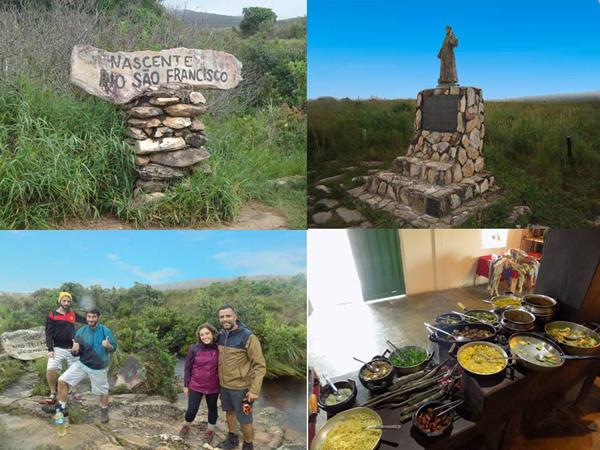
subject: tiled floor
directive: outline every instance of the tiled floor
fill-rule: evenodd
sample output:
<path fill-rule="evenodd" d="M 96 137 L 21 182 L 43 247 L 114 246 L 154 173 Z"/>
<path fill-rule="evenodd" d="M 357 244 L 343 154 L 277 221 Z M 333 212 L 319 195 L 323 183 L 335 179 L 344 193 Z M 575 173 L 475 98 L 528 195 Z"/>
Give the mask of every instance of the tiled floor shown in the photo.
<path fill-rule="evenodd" d="M 483 286 L 454 289 L 408 296 L 395 300 L 369 304 L 353 303 L 319 308 L 317 304 L 308 321 L 309 365 L 316 368 L 317 372 L 335 376 L 358 370 L 361 364 L 353 360 L 353 356 L 365 360 L 383 352 L 387 348 L 386 339 L 398 346 L 407 345 L 418 345 L 428 348 L 430 344 L 423 322 L 434 323 L 435 316 L 459 308 L 456 303 L 460 302 L 470 309 L 488 309 L 489 305 L 480 300 L 490 298 Z"/>

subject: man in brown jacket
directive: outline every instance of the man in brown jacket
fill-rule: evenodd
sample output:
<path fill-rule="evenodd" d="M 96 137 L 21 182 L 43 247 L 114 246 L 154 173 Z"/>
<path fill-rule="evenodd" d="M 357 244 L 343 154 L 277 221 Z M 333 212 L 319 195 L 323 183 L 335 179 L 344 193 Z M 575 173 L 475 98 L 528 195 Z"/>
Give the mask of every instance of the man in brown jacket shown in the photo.
<path fill-rule="evenodd" d="M 218 334 L 217 341 L 219 352 L 219 374 L 221 401 L 222 407 L 226 414 L 229 433 L 227 439 L 218 445 L 219 449 L 228 450 L 237 448 L 239 444 L 239 438 L 237 432 L 237 422 L 240 423 L 244 440 L 242 450 L 253 450 L 253 435 L 252 414 L 250 406 L 259 396 L 263 379 L 266 373 L 266 365 L 259 340 L 251 331 L 238 320 L 234 308 L 230 305 L 224 305 L 218 309 L 219 322 L 223 328 Z"/>

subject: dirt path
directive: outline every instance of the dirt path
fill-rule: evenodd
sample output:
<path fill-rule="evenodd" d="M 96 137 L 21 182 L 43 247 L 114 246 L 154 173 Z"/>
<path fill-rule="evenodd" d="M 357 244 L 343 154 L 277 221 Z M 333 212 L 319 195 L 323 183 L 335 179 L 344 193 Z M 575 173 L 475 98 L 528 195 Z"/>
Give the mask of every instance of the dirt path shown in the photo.
<path fill-rule="evenodd" d="M 241 206 L 238 216 L 234 222 L 214 223 L 199 227 L 173 227 L 169 228 L 157 227 L 148 227 L 144 229 L 233 229 L 240 230 L 244 229 L 261 230 L 286 229 L 288 225 L 286 218 L 276 209 L 265 205 L 256 201 L 251 201 Z M 127 230 L 136 229 L 132 224 L 121 220 L 115 216 L 106 214 L 96 221 L 85 221 L 78 219 L 69 219 L 60 229 L 73 230 Z"/>

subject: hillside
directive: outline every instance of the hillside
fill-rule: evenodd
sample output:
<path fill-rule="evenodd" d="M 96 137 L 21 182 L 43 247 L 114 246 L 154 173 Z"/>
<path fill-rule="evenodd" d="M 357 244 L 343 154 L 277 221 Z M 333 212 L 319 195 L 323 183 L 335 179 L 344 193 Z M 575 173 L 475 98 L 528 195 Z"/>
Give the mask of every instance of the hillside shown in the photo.
<path fill-rule="evenodd" d="M 241 277 L 236 277 L 232 278 L 196 278 L 173 283 L 168 283 L 152 285 L 152 288 L 164 292 L 174 290 L 183 290 L 204 287 L 213 283 L 227 283 L 236 281 Z M 292 277 L 264 275 L 262 276 L 257 276 L 243 277 L 243 279 L 250 281 L 257 281 L 280 280 L 290 279 Z"/>
<path fill-rule="evenodd" d="M 171 9 L 167 11 L 184 22 L 191 25 L 198 25 L 213 28 L 228 28 L 236 26 L 239 26 L 243 18 L 242 16 L 231 16 L 201 12 L 185 9 Z"/>

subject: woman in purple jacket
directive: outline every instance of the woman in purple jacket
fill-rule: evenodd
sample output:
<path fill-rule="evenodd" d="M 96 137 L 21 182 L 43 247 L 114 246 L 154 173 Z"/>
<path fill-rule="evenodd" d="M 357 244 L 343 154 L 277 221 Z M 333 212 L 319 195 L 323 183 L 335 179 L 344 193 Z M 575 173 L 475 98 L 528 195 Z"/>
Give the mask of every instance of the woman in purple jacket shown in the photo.
<path fill-rule="evenodd" d="M 184 424 L 179 434 L 183 439 L 188 435 L 191 425 L 197 414 L 203 394 L 205 396 L 208 409 L 208 427 L 205 434 L 205 441 L 210 444 L 214 436 L 214 429 L 217 419 L 217 401 L 219 393 L 218 360 L 218 348 L 216 344 L 217 330 L 210 323 L 204 323 L 198 327 L 196 334 L 198 338 L 198 343 L 191 345 L 188 352 L 185 364 L 184 383 L 184 392 L 188 397 L 188 405 Z"/>

